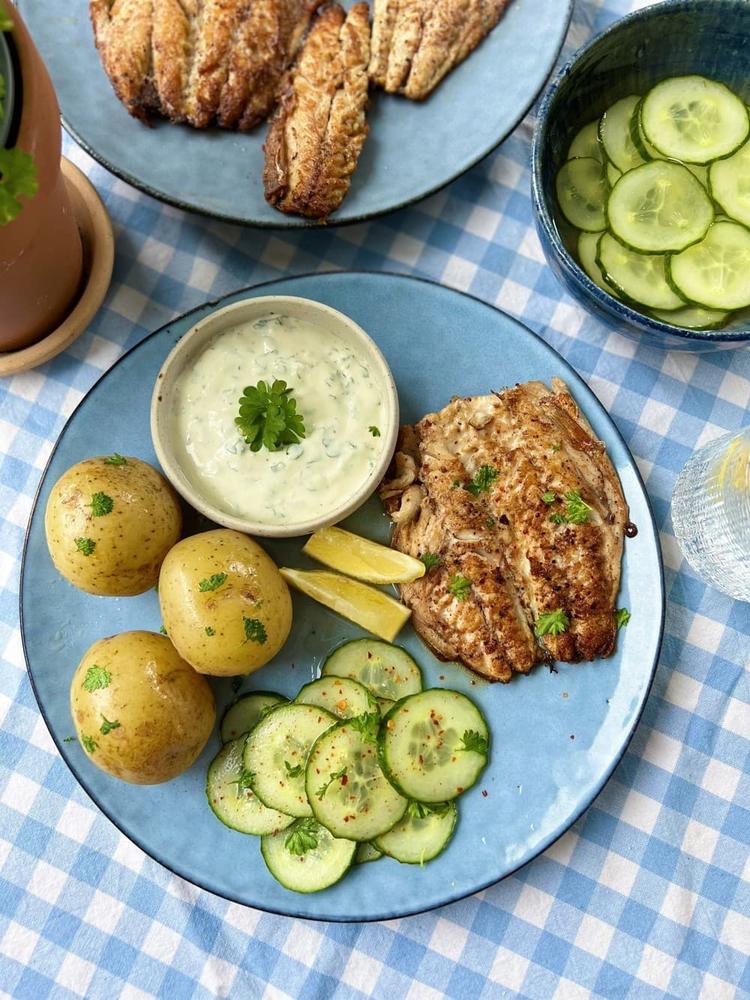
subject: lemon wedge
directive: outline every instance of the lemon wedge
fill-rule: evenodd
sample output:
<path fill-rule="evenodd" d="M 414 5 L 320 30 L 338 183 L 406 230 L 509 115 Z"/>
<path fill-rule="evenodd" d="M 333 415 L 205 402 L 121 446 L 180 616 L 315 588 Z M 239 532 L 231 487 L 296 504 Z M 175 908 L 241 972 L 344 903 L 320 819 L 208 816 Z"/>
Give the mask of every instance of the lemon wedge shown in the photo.
<path fill-rule="evenodd" d="M 340 574 L 326 571 L 306 571 L 281 567 L 280 572 L 287 583 L 320 603 L 386 641 L 392 641 L 412 614 L 410 609 L 387 595 L 367 585 Z"/>
<path fill-rule="evenodd" d="M 381 585 L 411 582 L 425 575 L 425 566 L 420 560 L 337 527 L 328 527 L 315 532 L 304 546 L 303 551 L 311 557 L 327 566 L 360 580 Z"/>

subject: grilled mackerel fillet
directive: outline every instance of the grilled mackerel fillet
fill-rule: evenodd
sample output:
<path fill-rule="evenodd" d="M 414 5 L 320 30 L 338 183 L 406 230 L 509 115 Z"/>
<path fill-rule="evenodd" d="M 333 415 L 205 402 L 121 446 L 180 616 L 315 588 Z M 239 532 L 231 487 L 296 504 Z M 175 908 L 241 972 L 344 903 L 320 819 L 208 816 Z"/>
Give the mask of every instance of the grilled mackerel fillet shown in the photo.
<path fill-rule="evenodd" d="M 499 21 L 510 0 L 374 0 L 371 59 L 369 72 L 372 83 L 392 93 L 400 93 L 414 100 L 425 99 L 447 73 L 467 57 Z"/>
<path fill-rule="evenodd" d="M 281 77 L 293 58 L 319 0 L 90 0 L 90 14 L 102 63 L 118 97 L 132 115 L 145 119 L 152 113 L 202 129 L 212 123 L 245 131 L 264 120 L 271 113 Z"/>
<path fill-rule="evenodd" d="M 543 382 L 528 382 L 492 395 L 456 399 L 438 413 L 427 415 L 415 425 L 402 427 L 394 461 L 379 493 L 395 525 L 392 546 L 415 557 L 433 552 L 441 561 L 422 578 L 401 588 L 403 601 L 412 609 L 415 629 L 441 657 L 459 660 L 489 679 L 507 682 L 514 673 L 526 673 L 538 662 L 589 660 L 610 655 L 615 647 L 615 604 L 620 582 L 620 566 L 628 511 L 617 474 L 599 441 L 562 381 L 553 378 L 551 391 Z M 536 638 L 534 624 L 541 615 L 562 610 L 570 622 L 564 633 Z M 567 516 L 566 493 L 577 493 L 590 507 L 583 523 L 554 522 Z M 466 489 L 483 465 L 491 470 L 484 478 L 487 489 Z M 454 594 L 456 576 L 471 582 L 463 601 Z"/>
<path fill-rule="evenodd" d="M 326 6 L 316 16 L 294 65 L 287 75 L 281 89 L 279 103 L 272 119 L 265 147 L 264 187 L 267 201 L 282 211 L 322 220 L 339 207 L 349 189 L 351 176 L 355 168 L 368 131 L 366 116 L 370 30 L 367 3 L 356 3 L 347 15 L 337 3 Z"/>

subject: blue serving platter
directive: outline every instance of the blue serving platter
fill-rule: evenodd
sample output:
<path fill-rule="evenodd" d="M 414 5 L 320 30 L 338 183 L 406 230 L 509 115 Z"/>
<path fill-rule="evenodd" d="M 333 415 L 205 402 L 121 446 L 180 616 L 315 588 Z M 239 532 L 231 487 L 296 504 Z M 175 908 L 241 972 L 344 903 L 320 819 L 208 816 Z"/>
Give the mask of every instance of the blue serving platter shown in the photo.
<path fill-rule="evenodd" d="M 349 921 L 395 918 L 439 906 L 485 888 L 533 858 L 560 836 L 592 802 L 618 763 L 638 721 L 650 687 L 662 636 L 664 601 L 661 556 L 649 503 L 632 456 L 600 403 L 570 366 L 536 335 L 506 315 L 472 297 L 422 280 L 389 274 L 337 273 L 284 279 L 251 288 L 196 309 L 146 338 L 116 363 L 87 394 L 63 430 L 40 485 L 28 531 L 20 580 L 22 633 L 29 672 L 39 705 L 59 750 L 82 786 L 112 822 L 154 859 L 198 886 L 253 907 L 306 918 Z M 607 661 L 538 669 L 505 685 L 490 685 L 457 665 L 435 660 L 408 624 L 398 638 L 422 666 L 426 686 L 450 686 L 471 694 L 488 718 L 493 738 L 491 760 L 479 783 L 459 800 L 459 821 L 453 841 L 437 859 L 421 868 L 386 860 L 355 867 L 338 885 L 315 895 L 299 895 L 282 888 L 267 872 L 256 840 L 223 827 L 209 809 L 204 792 L 206 768 L 220 745 L 216 734 L 192 769 L 170 783 L 147 787 L 129 786 L 97 770 L 77 744 L 62 741 L 74 731 L 68 705 L 69 680 L 86 647 L 101 637 L 127 629 L 159 629 L 161 624 L 155 591 L 131 599 L 96 598 L 78 591 L 55 572 L 44 541 L 44 509 L 52 485 L 69 466 L 88 456 L 117 452 L 155 462 L 149 430 L 149 402 L 158 369 L 177 340 L 210 311 L 238 300 L 268 294 L 287 294 L 315 299 L 344 312 L 366 329 L 383 351 L 397 383 L 403 420 L 410 422 L 445 405 L 453 395 L 479 394 L 528 379 L 563 378 L 607 448 L 620 476 L 638 534 L 626 542 L 620 605 L 630 608 L 632 619 L 619 637 L 617 654 Z M 269 689 L 291 696 L 316 675 L 322 660 L 339 642 L 363 633 L 305 597 L 295 594 L 293 635 L 275 661 L 242 682 L 240 690 Z M 390 525 L 376 497 L 346 522 L 351 529 L 385 542 Z M 278 564 L 310 566 L 300 551 L 305 538 L 262 542 Z M 231 679 L 212 680 L 220 715 L 236 695 Z M 193 531 L 208 526 L 195 516 Z"/>
<path fill-rule="evenodd" d="M 370 132 L 347 199 L 328 224 L 360 221 L 405 206 L 443 187 L 485 156 L 517 126 L 539 94 L 555 63 L 571 18 L 572 0 L 513 0 L 502 21 L 467 60 L 453 72 L 425 102 L 417 103 L 380 93 L 372 95 L 369 115 Z M 149 127 L 129 116 L 116 98 L 100 64 L 89 22 L 87 0 L 18 0 L 18 6 L 53 78 L 66 128 L 92 156 L 117 175 L 157 198 L 186 209 L 240 223 L 276 228 L 305 227 L 316 223 L 283 215 L 269 206 L 263 197 L 262 173 L 265 124 L 246 135 L 214 129 L 198 131 L 161 122 Z"/>

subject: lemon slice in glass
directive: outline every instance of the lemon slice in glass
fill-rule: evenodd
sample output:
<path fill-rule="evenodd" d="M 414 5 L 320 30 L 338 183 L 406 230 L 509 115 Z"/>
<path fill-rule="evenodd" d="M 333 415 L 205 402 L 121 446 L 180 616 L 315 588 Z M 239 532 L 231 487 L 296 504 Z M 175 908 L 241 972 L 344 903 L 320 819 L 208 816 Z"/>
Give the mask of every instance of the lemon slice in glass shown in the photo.
<path fill-rule="evenodd" d="M 303 551 L 311 557 L 327 566 L 358 579 L 380 585 L 411 582 L 425 575 L 425 566 L 420 560 L 337 527 L 328 527 L 315 532 L 304 546 Z"/>
<path fill-rule="evenodd" d="M 327 571 L 311 571 L 283 568 L 279 571 L 286 582 L 320 603 L 379 637 L 391 642 L 411 615 L 411 611 L 401 603 L 378 590 L 345 576 Z"/>

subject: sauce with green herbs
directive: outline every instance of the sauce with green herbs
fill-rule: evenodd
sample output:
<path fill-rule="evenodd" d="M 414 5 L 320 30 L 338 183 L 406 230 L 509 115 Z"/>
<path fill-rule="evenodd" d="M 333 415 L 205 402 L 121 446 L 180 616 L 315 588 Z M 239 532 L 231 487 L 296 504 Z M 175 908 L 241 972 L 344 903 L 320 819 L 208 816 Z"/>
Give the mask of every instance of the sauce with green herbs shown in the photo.
<path fill-rule="evenodd" d="M 386 427 L 386 391 L 380 379 L 343 339 L 319 325 L 294 317 L 273 315 L 229 329 L 215 338 L 178 379 L 174 390 L 173 435 L 181 465 L 195 488 L 213 504 L 231 514 L 271 525 L 299 523 L 328 513 L 353 494 L 372 476 L 384 445 L 384 438 L 372 434 L 370 427 Z M 284 380 L 293 392 L 299 414 L 304 418 L 305 438 L 277 452 L 263 448 L 253 453 L 235 422 L 244 388 L 271 381 Z"/>

